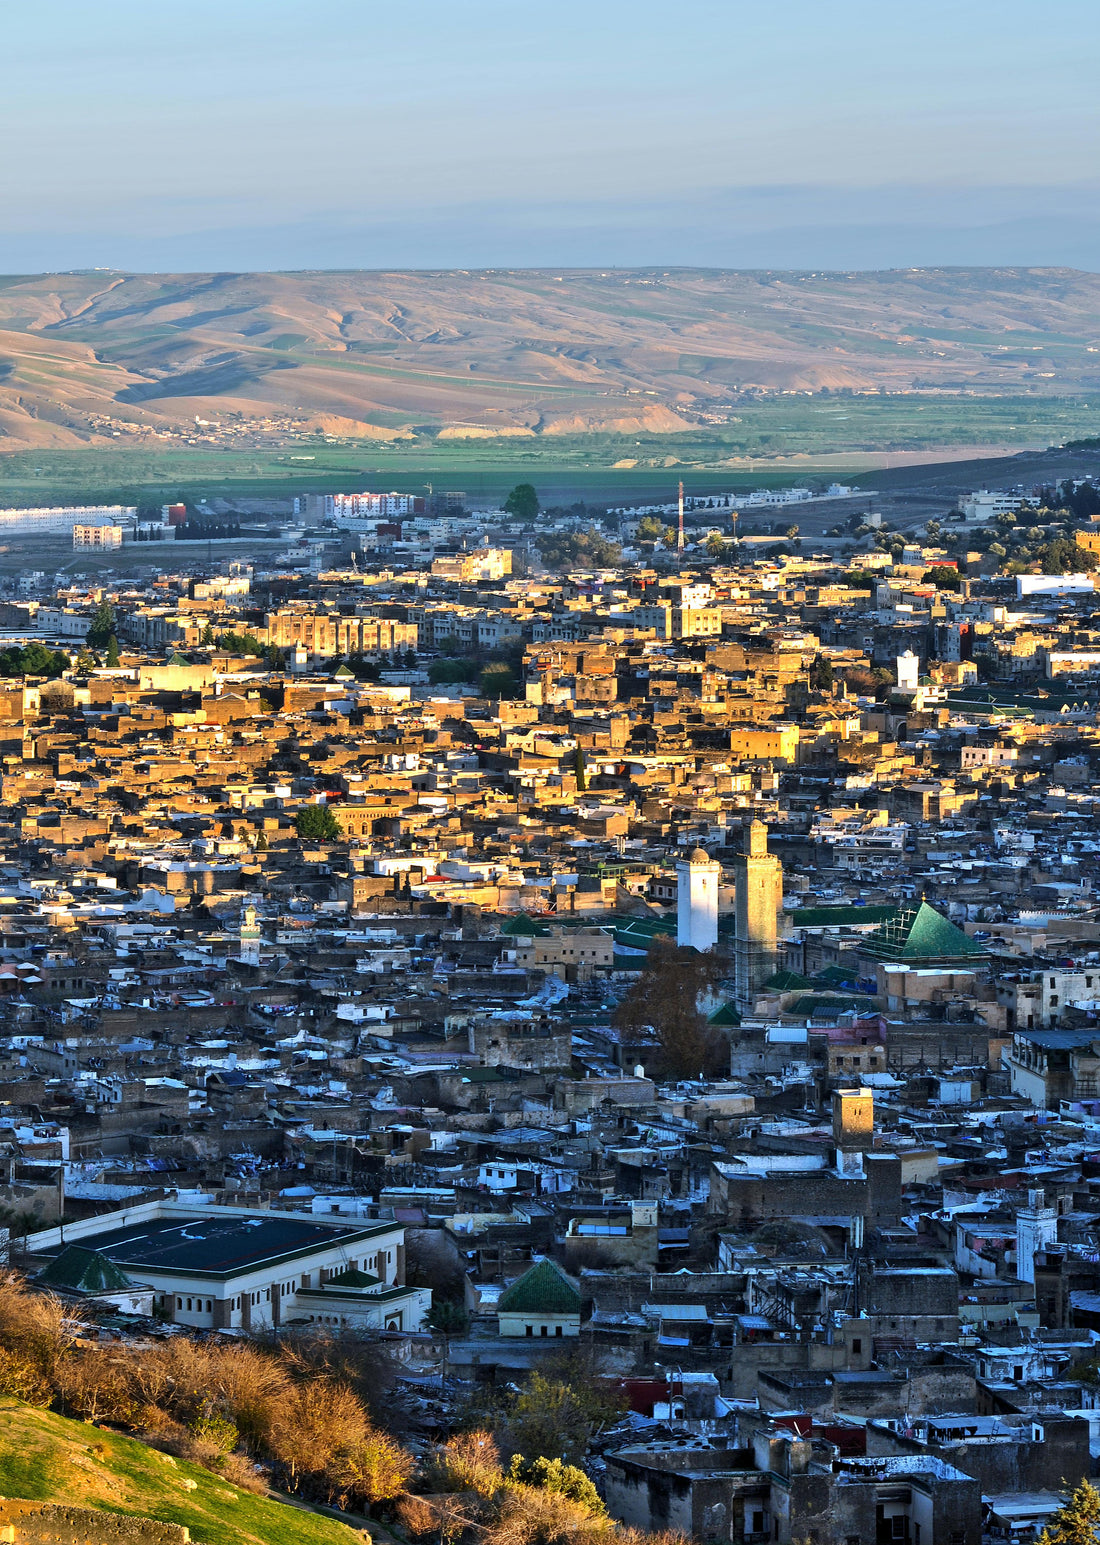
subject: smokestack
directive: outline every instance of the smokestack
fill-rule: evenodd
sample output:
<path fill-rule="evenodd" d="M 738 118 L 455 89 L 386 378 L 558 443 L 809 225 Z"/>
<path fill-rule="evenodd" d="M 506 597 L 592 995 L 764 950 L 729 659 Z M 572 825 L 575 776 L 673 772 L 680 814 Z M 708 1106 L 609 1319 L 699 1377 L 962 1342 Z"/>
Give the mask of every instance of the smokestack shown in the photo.
<path fill-rule="evenodd" d="M 683 483 L 681 479 L 679 483 L 678 510 L 678 537 L 677 544 L 678 550 L 682 552 L 685 544 L 684 531 L 684 502 Z"/>

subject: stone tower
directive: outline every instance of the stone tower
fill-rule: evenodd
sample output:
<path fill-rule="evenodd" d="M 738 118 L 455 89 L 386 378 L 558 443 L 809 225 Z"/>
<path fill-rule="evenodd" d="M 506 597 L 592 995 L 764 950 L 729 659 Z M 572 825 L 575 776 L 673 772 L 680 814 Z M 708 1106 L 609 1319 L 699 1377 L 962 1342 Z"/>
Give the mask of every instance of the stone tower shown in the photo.
<path fill-rule="evenodd" d="M 779 860 L 767 852 L 767 826 L 754 820 L 745 833 L 744 851 L 734 860 L 735 878 L 735 1002 L 741 1012 L 752 1011 L 758 990 L 776 970 L 778 914 L 782 899 L 782 868 Z"/>
<path fill-rule="evenodd" d="M 695 848 L 686 860 L 677 863 L 677 945 L 691 947 L 701 952 L 710 951 L 718 940 L 718 896 L 721 865 L 700 848 Z"/>
<path fill-rule="evenodd" d="M 262 933 L 255 907 L 250 903 L 243 909 L 240 933 L 240 959 L 245 964 L 256 966 L 260 964 L 260 945 Z"/>

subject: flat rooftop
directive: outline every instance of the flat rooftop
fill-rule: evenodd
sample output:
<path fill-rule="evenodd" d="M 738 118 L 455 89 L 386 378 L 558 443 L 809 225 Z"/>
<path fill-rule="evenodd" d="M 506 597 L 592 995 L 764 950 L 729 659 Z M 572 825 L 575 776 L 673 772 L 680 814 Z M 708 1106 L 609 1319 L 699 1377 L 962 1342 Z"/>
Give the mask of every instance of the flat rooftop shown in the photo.
<path fill-rule="evenodd" d="M 293 1214 L 274 1214 L 257 1217 L 208 1217 L 198 1214 L 190 1218 L 166 1217 L 80 1236 L 81 1245 L 99 1252 L 126 1269 L 230 1277 L 279 1261 L 305 1256 L 322 1249 L 393 1231 L 394 1224 L 322 1223 Z M 61 1254 L 63 1246 L 40 1252 L 49 1258 Z"/>

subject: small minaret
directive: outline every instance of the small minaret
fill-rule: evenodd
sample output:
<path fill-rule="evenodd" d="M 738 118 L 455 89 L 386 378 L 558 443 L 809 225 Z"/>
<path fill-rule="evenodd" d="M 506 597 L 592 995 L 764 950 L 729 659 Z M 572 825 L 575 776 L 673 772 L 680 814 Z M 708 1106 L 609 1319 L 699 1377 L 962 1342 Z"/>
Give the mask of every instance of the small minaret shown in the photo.
<path fill-rule="evenodd" d="M 240 959 L 245 964 L 258 967 L 260 963 L 260 943 L 262 935 L 255 907 L 250 903 L 243 910 L 240 934 Z"/>
<path fill-rule="evenodd" d="M 1016 1276 L 1019 1281 L 1034 1284 L 1034 1259 L 1036 1254 L 1057 1241 L 1057 1209 L 1046 1205 L 1045 1193 L 1041 1190 L 1028 1190 L 1028 1207 L 1018 1209 L 1016 1226 L 1017 1246 Z"/>
<path fill-rule="evenodd" d="M 721 865 L 700 848 L 695 848 L 687 859 L 677 864 L 677 944 L 681 947 L 690 947 L 702 952 L 709 952 L 718 940 L 718 894 Z"/>
<path fill-rule="evenodd" d="M 752 1012 L 757 992 L 776 969 L 779 908 L 782 901 L 782 867 L 779 859 L 769 854 L 767 846 L 767 826 L 754 820 L 745 833 L 744 851 L 734 860 L 735 880 L 735 1000 L 738 1010 Z"/>

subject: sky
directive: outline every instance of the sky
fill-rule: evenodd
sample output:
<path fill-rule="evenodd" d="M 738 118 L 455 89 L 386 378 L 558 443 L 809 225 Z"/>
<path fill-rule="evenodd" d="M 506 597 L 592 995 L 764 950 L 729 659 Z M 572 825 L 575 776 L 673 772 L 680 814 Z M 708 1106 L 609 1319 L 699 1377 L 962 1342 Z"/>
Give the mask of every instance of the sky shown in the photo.
<path fill-rule="evenodd" d="M 1094 0 L 919 0 L 664 0 L 557 0 L 542 6 L 504 0 L 69 0 L 5 7 L 0 134 L 0 272 L 102 267 L 145 270 L 660 265 L 865 268 L 954 264 L 1055 264 L 1100 269 L 1100 9 Z"/>

